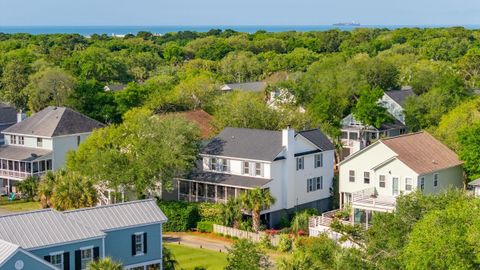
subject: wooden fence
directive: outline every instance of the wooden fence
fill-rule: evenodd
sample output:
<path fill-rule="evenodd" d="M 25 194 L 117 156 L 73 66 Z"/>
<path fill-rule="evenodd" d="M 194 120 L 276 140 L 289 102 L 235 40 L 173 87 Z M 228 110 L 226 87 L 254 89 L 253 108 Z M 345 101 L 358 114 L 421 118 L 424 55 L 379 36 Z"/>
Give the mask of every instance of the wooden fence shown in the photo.
<path fill-rule="evenodd" d="M 213 232 L 216 233 L 226 235 L 243 239 L 248 239 L 253 242 L 257 243 L 261 242 L 265 235 L 269 236 L 270 241 L 273 246 L 277 246 L 279 242 L 279 236 L 277 235 L 268 235 L 268 234 L 264 232 L 260 232 L 258 233 L 245 231 L 229 227 L 228 227 L 215 224 L 213 226 Z"/>

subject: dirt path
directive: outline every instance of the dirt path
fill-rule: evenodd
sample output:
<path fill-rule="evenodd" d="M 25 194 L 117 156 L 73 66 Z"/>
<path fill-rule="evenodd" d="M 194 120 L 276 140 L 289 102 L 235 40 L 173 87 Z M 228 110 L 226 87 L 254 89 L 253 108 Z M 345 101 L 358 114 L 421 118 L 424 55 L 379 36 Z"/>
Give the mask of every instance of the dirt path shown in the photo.
<path fill-rule="evenodd" d="M 227 252 L 227 248 L 230 248 L 232 244 L 230 241 L 223 240 L 218 238 L 209 237 L 208 235 L 202 236 L 204 235 L 200 235 L 185 233 L 167 233 L 162 236 L 165 243 L 177 243 L 179 242 L 184 245 L 199 248 L 203 248 L 223 252 Z"/>

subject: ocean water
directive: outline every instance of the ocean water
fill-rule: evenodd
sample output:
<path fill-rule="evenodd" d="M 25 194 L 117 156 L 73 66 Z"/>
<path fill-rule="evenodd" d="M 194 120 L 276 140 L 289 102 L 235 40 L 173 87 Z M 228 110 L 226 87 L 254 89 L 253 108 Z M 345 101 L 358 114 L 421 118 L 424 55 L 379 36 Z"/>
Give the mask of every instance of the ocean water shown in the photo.
<path fill-rule="evenodd" d="M 357 28 L 385 28 L 392 29 L 408 27 L 428 28 L 445 27 L 450 27 L 454 25 L 372 25 L 350 26 L 318 25 L 229 25 L 215 25 L 193 26 L 0 26 L 0 33 L 18 33 L 41 34 L 58 34 L 60 33 L 71 34 L 75 33 L 87 36 L 94 34 L 120 35 L 129 34 L 135 34 L 140 31 L 146 31 L 157 34 L 164 34 L 170 32 L 186 31 L 187 30 L 201 32 L 205 32 L 211 29 L 230 29 L 241 32 L 253 33 L 260 30 L 271 32 L 296 31 L 300 32 L 311 31 L 324 31 L 333 29 L 350 30 Z M 480 25 L 461 25 L 468 29 L 480 29 Z"/>

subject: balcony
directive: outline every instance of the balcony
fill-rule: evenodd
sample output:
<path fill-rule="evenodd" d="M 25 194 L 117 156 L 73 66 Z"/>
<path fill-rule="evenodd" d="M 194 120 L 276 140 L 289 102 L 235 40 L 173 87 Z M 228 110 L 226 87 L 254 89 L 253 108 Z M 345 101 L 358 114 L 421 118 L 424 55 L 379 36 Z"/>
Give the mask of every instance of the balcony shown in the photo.
<path fill-rule="evenodd" d="M 23 180 L 29 176 L 37 176 L 39 177 L 45 173 L 46 172 L 39 172 L 33 173 L 25 172 L 15 171 L 0 169 L 0 178 L 7 178 L 15 180 Z"/>
<path fill-rule="evenodd" d="M 357 209 L 362 209 L 374 211 L 386 212 L 390 212 L 395 209 L 396 197 L 393 196 L 379 195 L 375 187 L 362 190 L 352 193 L 352 198 L 351 205 L 352 203 L 352 208 Z"/>

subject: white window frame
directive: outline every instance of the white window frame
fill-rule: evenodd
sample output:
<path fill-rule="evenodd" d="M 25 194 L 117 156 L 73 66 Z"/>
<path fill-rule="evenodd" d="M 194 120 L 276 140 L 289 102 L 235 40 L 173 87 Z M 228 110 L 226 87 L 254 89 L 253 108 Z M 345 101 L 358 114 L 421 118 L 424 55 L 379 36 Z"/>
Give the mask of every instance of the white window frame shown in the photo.
<path fill-rule="evenodd" d="M 263 177 L 263 164 L 258 162 L 256 163 L 255 164 L 255 176 L 258 176 Z"/>
<path fill-rule="evenodd" d="M 370 172 L 364 171 L 364 184 L 370 184 L 370 176 L 371 176 Z M 367 176 L 368 174 L 368 178 Z"/>
<path fill-rule="evenodd" d="M 94 257 L 94 247 L 92 246 L 88 246 L 90 247 L 84 247 L 80 248 L 80 254 L 81 270 L 86 270 L 89 262 L 93 261 Z M 89 250 L 90 250 L 91 257 L 87 259 L 85 258 L 83 258 L 83 252 Z M 83 262 L 86 262 L 85 267 L 82 267 Z"/>
<path fill-rule="evenodd" d="M 313 178 L 309 178 L 308 180 L 307 178 L 307 192 L 310 192 L 314 191 L 314 187 Z"/>
<path fill-rule="evenodd" d="M 58 252 L 54 252 L 49 254 L 50 258 L 50 263 L 56 267 L 60 269 L 64 269 L 64 251 L 60 251 Z M 54 256 L 60 256 L 60 264 L 54 264 L 53 259 Z"/>
<path fill-rule="evenodd" d="M 355 170 L 349 170 L 349 182 L 356 182 L 355 181 Z M 352 173 L 353 171 L 353 175 Z M 353 181 L 352 180 L 353 178 Z"/>
<path fill-rule="evenodd" d="M 17 144 L 17 138 L 16 140 L 17 136 L 16 135 L 12 135 L 10 136 L 11 142 L 11 144 Z"/>
<path fill-rule="evenodd" d="M 405 177 L 405 190 L 408 191 L 412 191 L 413 187 L 413 178 L 409 177 Z"/>
<path fill-rule="evenodd" d="M 314 167 L 317 168 L 323 167 L 323 153 L 318 153 L 320 154 L 315 154 L 314 157 Z"/>
<path fill-rule="evenodd" d="M 250 162 L 244 161 L 242 163 L 242 174 L 246 175 L 250 175 L 251 173 L 251 166 Z"/>
<path fill-rule="evenodd" d="M 136 232 L 138 233 L 134 233 L 135 237 L 135 256 L 140 256 L 144 255 L 144 245 L 145 241 L 144 236 L 145 238 L 144 232 Z M 139 252 L 137 249 L 137 245 L 140 245 L 141 250 Z M 138 237 L 140 236 L 141 241 L 139 242 L 137 242 L 137 237 Z"/>
<path fill-rule="evenodd" d="M 225 172 L 229 172 L 229 161 L 227 159 L 223 158 L 217 160 L 219 161 L 218 168 L 221 170 L 219 171 Z"/>
<path fill-rule="evenodd" d="M 18 136 L 18 144 L 20 145 L 24 145 L 24 136 Z"/>
<path fill-rule="evenodd" d="M 439 175 L 440 174 L 436 173 L 433 175 L 433 185 L 434 187 L 438 187 Z"/>
<path fill-rule="evenodd" d="M 210 157 L 212 158 L 209 158 L 209 170 L 213 171 L 217 171 L 218 167 L 218 163 L 217 165 L 218 159 L 214 157 Z"/>
<path fill-rule="evenodd" d="M 385 188 L 386 186 L 386 175 L 379 175 L 379 187 L 381 188 Z M 383 183 L 383 187 L 382 185 Z"/>
<path fill-rule="evenodd" d="M 36 137 L 38 138 L 36 138 L 37 142 L 37 147 L 43 147 L 43 138 Z"/>
<path fill-rule="evenodd" d="M 297 157 L 296 160 L 296 167 L 297 171 L 299 170 L 303 170 L 304 168 L 304 158 L 303 156 L 301 157 Z"/>
<path fill-rule="evenodd" d="M 321 177 L 316 177 L 316 190 L 323 190 L 323 176 L 319 176 Z"/>

